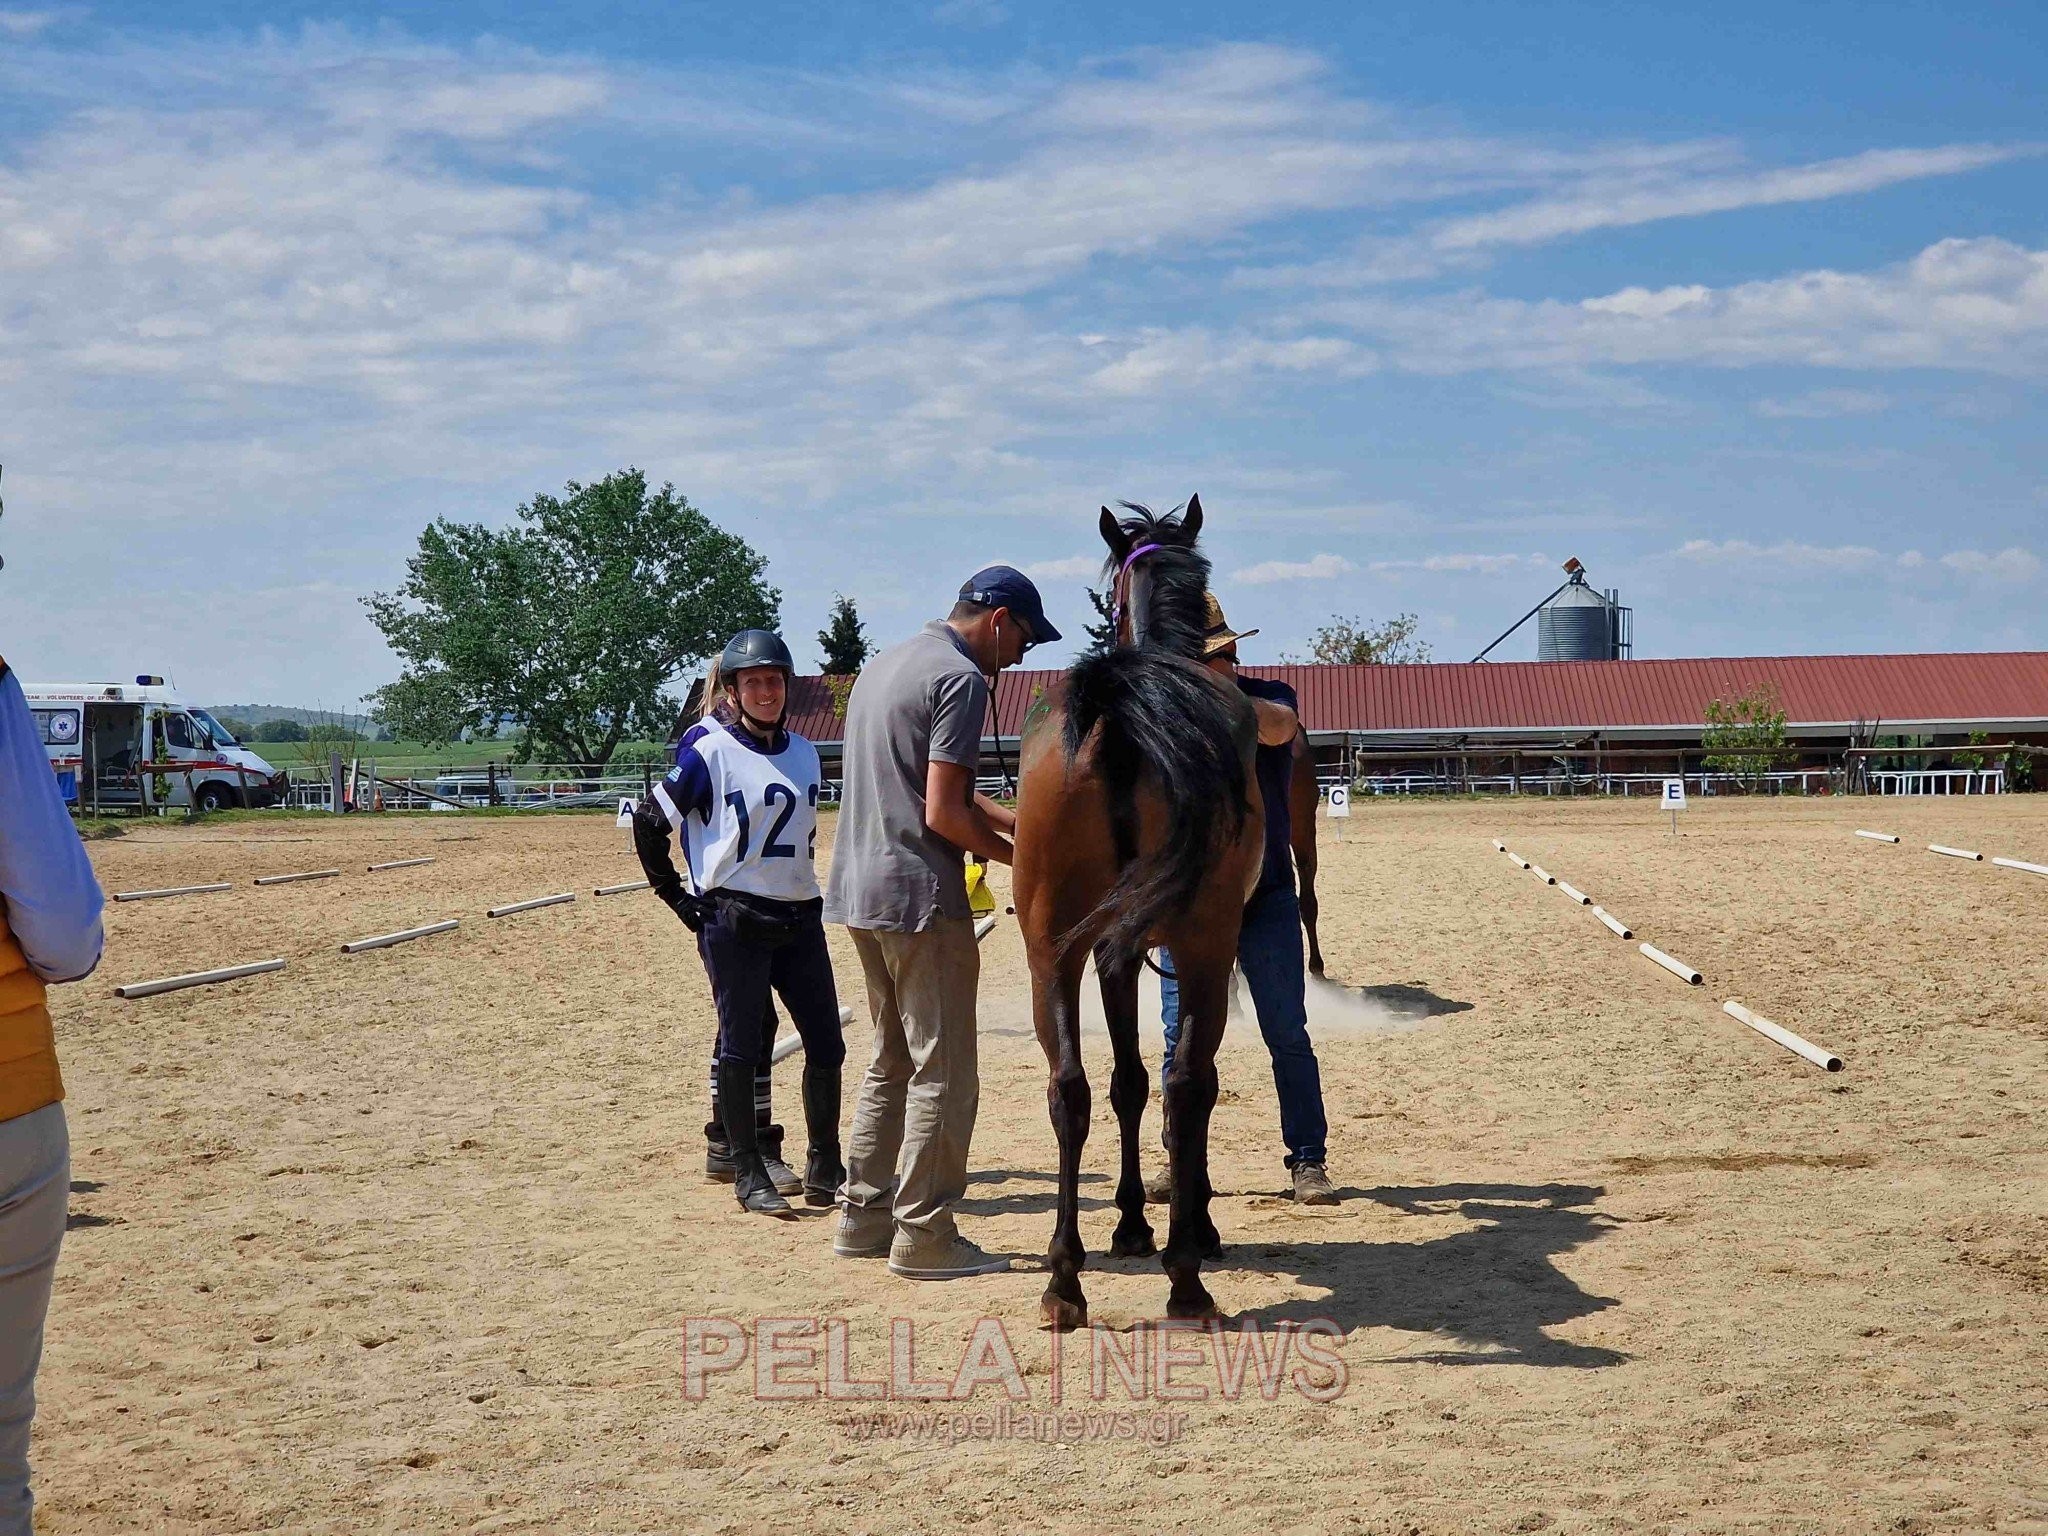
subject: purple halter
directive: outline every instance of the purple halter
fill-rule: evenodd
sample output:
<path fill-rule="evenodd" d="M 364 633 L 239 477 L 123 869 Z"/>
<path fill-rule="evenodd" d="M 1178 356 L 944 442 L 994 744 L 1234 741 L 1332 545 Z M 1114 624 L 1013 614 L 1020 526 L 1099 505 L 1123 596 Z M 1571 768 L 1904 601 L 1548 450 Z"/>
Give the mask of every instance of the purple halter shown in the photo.
<path fill-rule="evenodd" d="M 1137 560 L 1147 554 L 1158 551 L 1164 547 L 1156 543 L 1146 543 L 1133 548 L 1124 559 L 1119 568 L 1117 581 L 1121 584 Z M 1113 629 L 1120 630 L 1125 608 L 1124 598 L 1120 595 L 1113 595 L 1111 618 Z"/>

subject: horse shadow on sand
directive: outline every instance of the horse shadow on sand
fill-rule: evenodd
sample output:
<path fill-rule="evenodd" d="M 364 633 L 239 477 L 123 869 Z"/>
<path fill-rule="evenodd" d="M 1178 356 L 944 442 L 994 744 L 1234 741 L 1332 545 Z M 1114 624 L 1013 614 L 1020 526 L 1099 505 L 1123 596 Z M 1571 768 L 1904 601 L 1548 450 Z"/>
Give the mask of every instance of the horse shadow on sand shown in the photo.
<path fill-rule="evenodd" d="M 1591 1207 L 1606 1191 L 1598 1185 L 1462 1183 L 1434 1186 L 1342 1190 L 1345 1203 L 1370 1201 L 1410 1217 L 1461 1217 L 1473 1225 L 1462 1231 L 1415 1241 L 1317 1240 L 1312 1229 L 1341 1230 L 1338 1213 L 1301 1213 L 1302 1237 L 1237 1235 L 1223 1207 L 1233 1200 L 1219 1194 L 1218 1218 L 1225 1235 L 1224 1258 L 1204 1268 L 1220 1301 L 1228 1305 L 1232 1270 L 1278 1275 L 1324 1295 L 1242 1310 L 1233 1319 L 1272 1326 L 1326 1319 L 1343 1329 L 1386 1328 L 1425 1336 L 1438 1346 L 1383 1356 L 1385 1363 L 1603 1368 L 1628 1361 L 1620 1351 L 1553 1338 L 1547 1330 L 1619 1305 L 1616 1299 L 1589 1294 L 1557 1267 L 1556 1258 L 1597 1240 L 1621 1221 Z M 1113 1259 L 1091 1250 L 1088 1267 L 1099 1272 L 1148 1272 L 1157 1268 L 1157 1259 Z M 990 1207 L 1011 1211 L 1025 1208 L 1012 1196 Z M 1290 1209 L 1279 1197 L 1254 1197 L 1275 1207 Z M 1110 1207 L 1110 1200 L 1083 1200 L 1084 1207 Z M 1164 1212 L 1153 1209 L 1162 1235 Z"/>

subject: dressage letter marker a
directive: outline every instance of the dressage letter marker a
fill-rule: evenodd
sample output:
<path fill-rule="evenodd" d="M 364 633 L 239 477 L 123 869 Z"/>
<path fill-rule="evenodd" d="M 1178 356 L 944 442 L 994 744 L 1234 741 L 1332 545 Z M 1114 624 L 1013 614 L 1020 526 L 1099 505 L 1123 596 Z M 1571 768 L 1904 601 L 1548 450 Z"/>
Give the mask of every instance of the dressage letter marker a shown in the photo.
<path fill-rule="evenodd" d="M 1753 1012 L 1732 999 L 1723 1004 L 1725 1013 L 1826 1071 L 1835 1072 L 1843 1069 L 1842 1059 Z"/>
<path fill-rule="evenodd" d="M 1928 851 L 1937 854 L 1972 861 L 1982 861 L 1983 855 L 1979 852 L 1965 850 L 1941 845 L 1929 844 Z"/>
<path fill-rule="evenodd" d="M 265 961 L 141 982 L 120 985 L 115 988 L 116 997 L 134 999 L 187 988 L 221 983 L 253 975 L 282 970 L 287 965 L 284 957 Z"/>
<path fill-rule="evenodd" d="M 1700 985 L 1703 980 L 1702 973 L 1681 961 L 1644 942 L 1639 945 L 1639 951 L 1646 957 L 1692 985 Z"/>
<path fill-rule="evenodd" d="M 542 907 L 575 901 L 574 892 L 564 892 L 531 899 L 494 908 L 487 909 L 487 917 L 497 918 Z"/>
<path fill-rule="evenodd" d="M 256 878 L 253 883 L 257 886 L 263 886 L 336 877 L 340 874 L 339 868 L 291 873 Z"/>
<path fill-rule="evenodd" d="M 1899 836 L 1870 830 L 1858 829 L 1854 833 L 1856 837 L 1893 844 L 1901 842 Z"/>
<path fill-rule="evenodd" d="M 352 954 L 390 946 L 453 930 L 459 926 L 459 920 L 451 919 L 406 930 L 344 943 L 340 947 L 343 954 Z"/>
<path fill-rule="evenodd" d="M 232 889 L 232 882 L 217 883 L 168 888 L 158 888 L 116 893 L 114 898 L 118 903 L 193 894 L 217 892 Z"/>

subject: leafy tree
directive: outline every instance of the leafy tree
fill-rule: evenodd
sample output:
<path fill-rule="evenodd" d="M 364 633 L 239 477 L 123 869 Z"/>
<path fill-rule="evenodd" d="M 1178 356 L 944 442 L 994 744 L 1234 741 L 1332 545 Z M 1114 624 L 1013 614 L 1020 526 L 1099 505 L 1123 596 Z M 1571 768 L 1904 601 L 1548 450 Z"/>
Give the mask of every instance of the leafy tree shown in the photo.
<path fill-rule="evenodd" d="M 1376 664 L 1417 664 L 1429 662 L 1432 652 L 1428 644 L 1415 638 L 1420 621 L 1414 613 L 1402 613 L 1374 626 L 1355 616 L 1333 616 L 1330 622 L 1315 631 L 1308 660 L 1320 664 L 1345 665 Z M 1282 660 L 1297 663 L 1302 659 L 1289 656 Z"/>
<path fill-rule="evenodd" d="M 334 723 L 317 723 L 306 729 L 304 739 L 316 743 L 354 743 L 363 740 L 361 733 L 345 725 Z"/>
<path fill-rule="evenodd" d="M 624 739 L 661 739 L 680 707 L 665 687 L 682 666 L 714 654 L 735 630 L 776 625 L 781 593 L 764 582 L 765 559 L 738 536 L 721 529 L 667 484 L 650 494 L 643 472 L 629 467 L 588 486 L 570 481 L 562 498 L 540 493 L 517 509 L 517 523 L 501 530 L 438 519 L 423 531 L 401 588 L 364 598 L 371 617 L 405 665 L 399 678 L 372 696 L 379 714 L 401 737 L 446 743 L 503 716 L 521 727 L 517 755 L 601 767 Z"/>
<path fill-rule="evenodd" d="M 288 718 L 276 718 L 259 724 L 248 739 L 256 741 L 280 743 L 301 742 L 308 740 L 306 727 L 298 722 Z"/>
<path fill-rule="evenodd" d="M 1109 594 L 1088 587 L 1087 596 L 1098 617 L 1098 621 L 1084 626 L 1089 648 L 1098 651 L 1108 651 L 1117 645 L 1117 634 L 1112 612 L 1113 604 Z"/>
<path fill-rule="evenodd" d="M 835 719 L 844 720 L 856 678 L 851 675 L 827 673 L 824 681 L 832 700 L 832 709 Z"/>
<path fill-rule="evenodd" d="M 237 717 L 216 714 L 216 719 L 223 729 L 238 740 L 247 741 L 256 739 L 254 726 L 249 722 Z"/>
<path fill-rule="evenodd" d="M 859 672 L 872 652 L 870 641 L 852 599 L 836 593 L 828 627 L 818 632 L 817 638 L 824 657 L 823 671 L 826 675 L 851 677 Z"/>
<path fill-rule="evenodd" d="M 1732 700 L 1716 699 L 1707 704 L 1703 745 L 1706 749 L 1704 764 L 1709 770 L 1737 775 L 1749 789 L 1757 788 L 1763 776 L 1786 757 L 1785 711 L 1779 706 L 1775 689 L 1770 684 L 1762 684 Z"/>

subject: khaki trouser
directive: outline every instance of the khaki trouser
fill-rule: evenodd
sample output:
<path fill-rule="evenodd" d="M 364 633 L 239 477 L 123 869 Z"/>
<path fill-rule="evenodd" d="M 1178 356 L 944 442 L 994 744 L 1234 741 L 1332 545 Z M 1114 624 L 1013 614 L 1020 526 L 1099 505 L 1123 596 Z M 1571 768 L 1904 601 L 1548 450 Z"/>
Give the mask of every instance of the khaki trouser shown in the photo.
<path fill-rule="evenodd" d="M 875 1032 L 873 1057 L 857 1093 L 847 1148 L 846 1210 L 856 1222 L 863 1212 L 893 1212 L 897 1239 L 950 1241 L 957 1231 L 951 1207 L 965 1192 L 969 1147 L 978 1108 L 979 1089 L 976 1008 L 980 955 L 971 920 L 939 918 L 919 933 L 848 929 L 863 967 Z"/>
<path fill-rule="evenodd" d="M 28 1456 L 35 1405 L 35 1380 L 42 1352 L 43 1332 L 59 1249 L 66 1228 L 69 1186 L 68 1132 L 62 1104 L 53 1104 L 0 1124 L 0 1536 L 30 1536 L 32 1503 Z"/>

